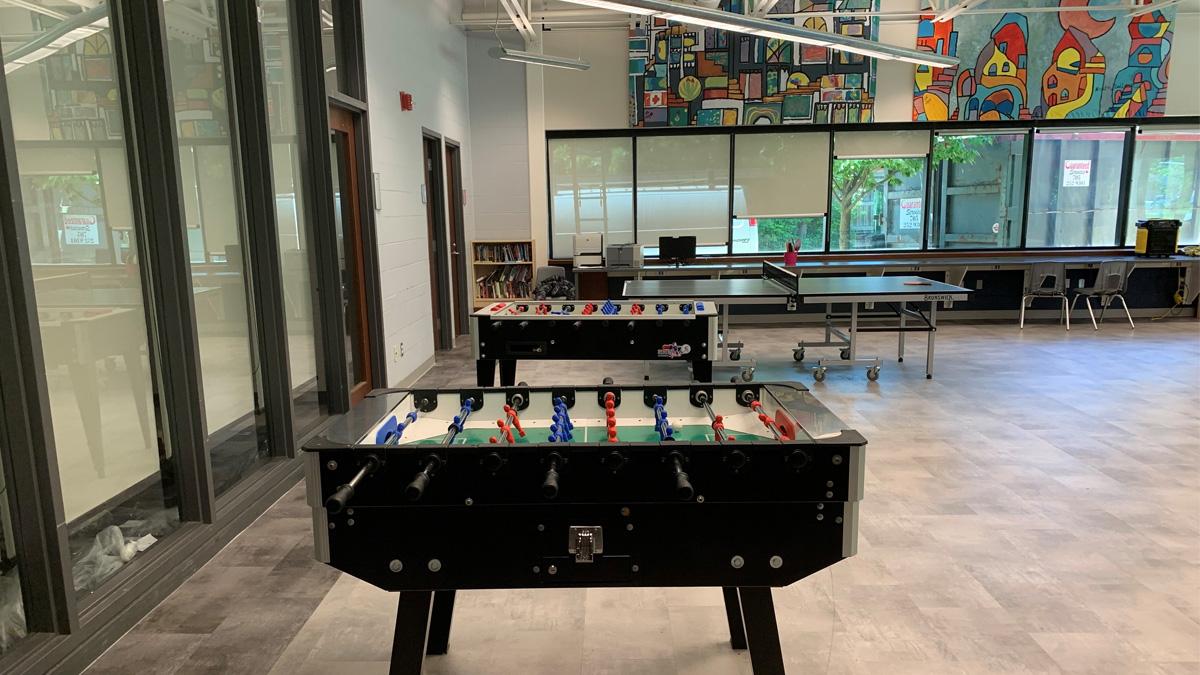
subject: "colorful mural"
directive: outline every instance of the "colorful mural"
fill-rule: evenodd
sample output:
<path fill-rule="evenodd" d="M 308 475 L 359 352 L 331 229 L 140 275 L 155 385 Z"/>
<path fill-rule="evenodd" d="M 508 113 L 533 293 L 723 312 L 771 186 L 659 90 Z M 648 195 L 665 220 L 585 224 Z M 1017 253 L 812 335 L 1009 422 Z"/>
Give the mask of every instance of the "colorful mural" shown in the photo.
<path fill-rule="evenodd" d="M 690 26 L 658 19 L 640 19 L 629 31 L 629 63 L 630 125 L 635 127 L 752 125 L 871 121 L 874 98 L 874 60 L 857 54 L 709 28 Z M 876 7 L 876 0 L 781 0 L 768 15 L 790 24 L 801 20 L 802 27 L 874 40 L 878 21 L 868 16 L 828 18 L 814 13 L 837 11 L 866 11 Z M 720 9 L 742 13 L 744 0 L 721 0 Z M 790 16 L 814 12 L 812 18 Z"/>
<path fill-rule="evenodd" d="M 913 120 L 993 120 L 1162 116 L 1165 112 L 1174 7 L 1134 17 L 1119 14 L 1101 18 L 1092 11 L 1080 9 L 1046 13 L 1020 13 L 965 15 L 946 22 L 935 23 L 925 16 L 918 26 L 917 49 L 960 57 L 961 63 L 955 68 L 916 67 L 913 106 Z M 1089 0 L 1038 0 L 1031 3 L 1032 7 L 1087 8 Z"/>

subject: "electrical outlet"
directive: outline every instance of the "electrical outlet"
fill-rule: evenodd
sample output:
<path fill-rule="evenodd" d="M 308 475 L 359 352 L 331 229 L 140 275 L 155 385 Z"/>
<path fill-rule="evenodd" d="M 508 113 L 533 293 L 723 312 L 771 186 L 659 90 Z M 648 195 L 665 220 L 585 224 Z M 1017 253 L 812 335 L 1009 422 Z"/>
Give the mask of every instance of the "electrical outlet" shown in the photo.
<path fill-rule="evenodd" d="M 399 346 L 399 352 L 401 357 L 404 357 L 405 353 L 404 343 L 400 341 Z"/>
<path fill-rule="evenodd" d="M 393 347 L 393 362 L 398 363 L 402 355 L 402 348 L 398 345 Z"/>
<path fill-rule="evenodd" d="M 983 286 L 983 280 L 981 279 L 977 279 L 976 284 L 976 290 L 982 290 Z"/>

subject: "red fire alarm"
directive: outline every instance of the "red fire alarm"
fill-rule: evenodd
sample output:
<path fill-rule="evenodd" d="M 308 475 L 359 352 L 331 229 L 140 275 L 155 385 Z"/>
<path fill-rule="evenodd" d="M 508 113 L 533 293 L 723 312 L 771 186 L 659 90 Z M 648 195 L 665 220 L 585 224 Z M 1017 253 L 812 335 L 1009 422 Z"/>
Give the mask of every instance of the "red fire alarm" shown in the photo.
<path fill-rule="evenodd" d="M 400 91 L 400 97 L 401 107 L 402 111 L 413 111 L 413 98 L 411 93 Z"/>

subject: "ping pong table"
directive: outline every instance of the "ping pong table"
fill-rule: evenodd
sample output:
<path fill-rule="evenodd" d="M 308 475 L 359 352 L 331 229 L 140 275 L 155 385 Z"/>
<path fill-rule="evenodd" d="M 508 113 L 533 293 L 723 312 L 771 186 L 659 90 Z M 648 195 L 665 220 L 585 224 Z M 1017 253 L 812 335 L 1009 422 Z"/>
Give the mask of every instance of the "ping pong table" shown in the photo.
<path fill-rule="evenodd" d="M 740 360 L 743 343 L 731 341 L 728 309 L 734 305 L 761 305 L 784 304 L 789 311 L 795 311 L 799 304 L 826 304 L 823 341 L 798 341 L 793 351 L 794 360 L 804 362 L 806 347 L 839 347 L 840 359 L 821 358 L 814 362 L 813 374 L 816 381 L 824 381 L 828 367 L 866 365 L 868 380 L 878 380 L 881 359 L 877 356 L 858 356 L 857 337 L 860 332 L 898 332 L 898 360 L 903 362 L 905 335 L 909 332 L 927 332 L 926 378 L 932 378 L 938 304 L 967 300 L 972 292 L 963 287 L 913 276 L 834 277 L 804 277 L 778 265 L 764 261 L 759 278 L 671 279 L 637 279 L 626 281 L 623 295 L 632 300 L 654 301 L 696 299 L 710 300 L 721 307 L 719 326 L 720 354 L 732 361 Z M 833 305 L 849 305 L 849 313 L 834 313 Z M 875 311 L 875 304 L 885 305 L 887 312 Z M 868 313 L 859 312 L 864 307 Z"/>

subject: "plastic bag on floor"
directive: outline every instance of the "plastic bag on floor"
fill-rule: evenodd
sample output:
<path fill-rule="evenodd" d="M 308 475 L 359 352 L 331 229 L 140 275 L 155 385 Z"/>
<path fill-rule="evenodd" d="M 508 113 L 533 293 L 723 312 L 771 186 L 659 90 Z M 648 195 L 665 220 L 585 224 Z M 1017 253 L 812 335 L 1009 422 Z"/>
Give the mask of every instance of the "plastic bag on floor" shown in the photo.
<path fill-rule="evenodd" d="M 92 546 L 72 567 L 76 590 L 91 590 L 97 587 L 137 553 L 136 544 L 127 541 L 120 528 L 114 525 L 101 530 L 96 536 Z"/>
<path fill-rule="evenodd" d="M 15 642 L 26 635 L 26 623 L 21 595 L 19 577 L 15 570 L 8 574 L 0 577 L 0 653 L 4 653 L 12 647 Z"/>

